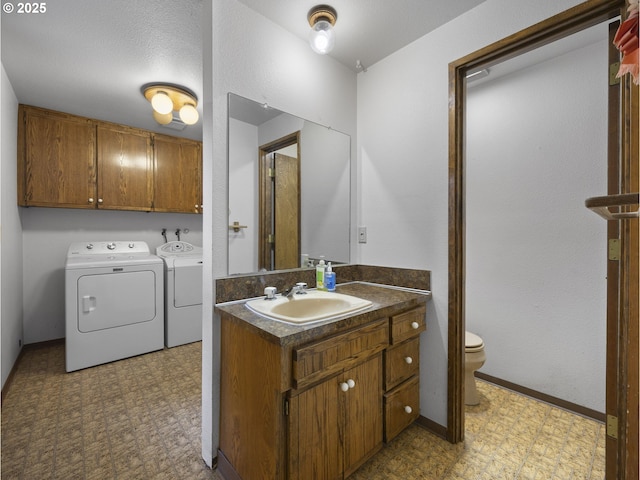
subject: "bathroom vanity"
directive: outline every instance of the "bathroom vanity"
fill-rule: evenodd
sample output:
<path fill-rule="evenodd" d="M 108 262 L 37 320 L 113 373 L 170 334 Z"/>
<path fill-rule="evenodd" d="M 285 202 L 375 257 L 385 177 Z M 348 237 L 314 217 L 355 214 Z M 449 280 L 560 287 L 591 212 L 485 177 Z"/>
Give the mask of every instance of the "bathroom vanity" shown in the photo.
<path fill-rule="evenodd" d="M 221 392 L 220 443 L 218 455 L 218 470 L 227 479 L 339 479 L 347 477 L 419 416 L 419 334 L 426 330 L 425 320 L 426 304 L 430 295 L 369 284 L 355 282 L 338 286 L 338 292 L 369 300 L 373 303 L 366 311 L 307 325 L 293 325 L 269 319 L 250 311 L 243 302 L 217 305 L 221 320 Z"/>

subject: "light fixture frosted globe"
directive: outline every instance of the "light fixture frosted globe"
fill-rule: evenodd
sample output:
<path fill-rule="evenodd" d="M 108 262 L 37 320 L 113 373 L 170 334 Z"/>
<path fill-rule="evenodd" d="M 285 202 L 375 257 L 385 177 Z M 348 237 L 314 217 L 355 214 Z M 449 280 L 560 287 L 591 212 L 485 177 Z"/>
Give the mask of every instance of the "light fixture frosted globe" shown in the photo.
<path fill-rule="evenodd" d="M 158 113 L 157 111 L 153 110 L 153 117 L 156 121 L 157 123 L 161 125 L 165 125 L 169 124 L 173 120 L 173 116 L 171 112 L 164 114 Z"/>
<path fill-rule="evenodd" d="M 335 34 L 332 24 L 325 20 L 319 20 L 314 25 L 310 33 L 310 45 L 313 51 L 319 54 L 327 54 L 332 50 L 335 44 Z"/>
<path fill-rule="evenodd" d="M 179 113 L 180 118 L 185 124 L 189 125 L 193 125 L 198 121 L 199 117 L 197 110 L 193 104 L 186 103 L 180 110 Z"/>
<path fill-rule="evenodd" d="M 153 96 L 151 100 L 151 104 L 154 110 L 160 114 L 170 114 L 173 110 L 173 103 L 170 97 L 166 93 L 162 91 L 157 91 Z"/>

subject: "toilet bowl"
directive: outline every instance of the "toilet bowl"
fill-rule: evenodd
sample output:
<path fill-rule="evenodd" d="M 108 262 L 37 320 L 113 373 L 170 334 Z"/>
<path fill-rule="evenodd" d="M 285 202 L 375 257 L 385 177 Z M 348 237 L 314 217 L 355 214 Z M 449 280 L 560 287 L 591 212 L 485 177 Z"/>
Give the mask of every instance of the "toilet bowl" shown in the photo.
<path fill-rule="evenodd" d="M 477 391 L 474 372 L 483 366 L 486 360 L 483 341 L 479 336 L 469 332 L 465 332 L 465 405 L 475 405 L 479 404 L 479 397 Z"/>

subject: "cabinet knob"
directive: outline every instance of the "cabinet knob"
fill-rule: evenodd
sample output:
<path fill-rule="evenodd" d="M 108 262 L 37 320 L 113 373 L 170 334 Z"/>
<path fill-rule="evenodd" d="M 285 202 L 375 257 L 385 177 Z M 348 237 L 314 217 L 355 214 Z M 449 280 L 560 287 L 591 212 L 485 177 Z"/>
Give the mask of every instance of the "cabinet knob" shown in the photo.
<path fill-rule="evenodd" d="M 419 323 L 414 321 L 414 322 L 411 323 L 411 327 L 414 329 L 418 329 L 420 325 L 419 324 Z"/>
<path fill-rule="evenodd" d="M 94 198 L 90 197 L 88 200 L 88 203 L 92 204 L 94 202 Z"/>
<path fill-rule="evenodd" d="M 411 414 L 412 413 L 412 409 L 410 405 L 409 407 L 408 405 L 404 407 L 404 411 L 408 414 Z"/>
<path fill-rule="evenodd" d="M 355 386 L 355 382 L 353 379 L 349 379 L 345 382 L 342 382 L 340 383 L 340 387 L 343 392 L 347 392 L 350 388 L 354 388 Z"/>
<path fill-rule="evenodd" d="M 101 198 L 99 198 L 98 201 L 99 204 L 102 204 L 103 203 L 103 199 Z"/>
<path fill-rule="evenodd" d="M 406 363 L 410 365 L 413 361 L 412 357 L 408 356 L 406 357 L 404 358 L 406 359 L 404 359 Z"/>

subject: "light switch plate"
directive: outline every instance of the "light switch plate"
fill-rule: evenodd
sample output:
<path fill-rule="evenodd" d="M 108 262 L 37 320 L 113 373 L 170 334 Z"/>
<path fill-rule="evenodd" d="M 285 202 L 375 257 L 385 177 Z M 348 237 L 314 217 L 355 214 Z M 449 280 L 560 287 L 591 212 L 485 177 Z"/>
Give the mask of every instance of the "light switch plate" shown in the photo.
<path fill-rule="evenodd" d="M 366 227 L 359 227 L 358 230 L 358 242 L 361 243 L 367 243 L 367 231 Z"/>

